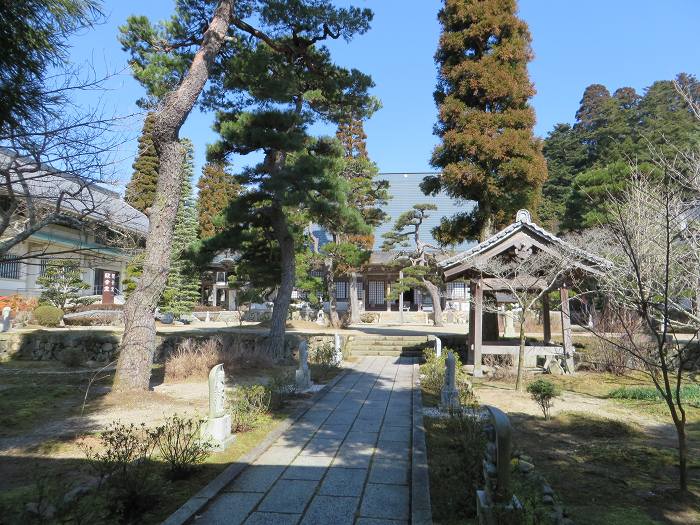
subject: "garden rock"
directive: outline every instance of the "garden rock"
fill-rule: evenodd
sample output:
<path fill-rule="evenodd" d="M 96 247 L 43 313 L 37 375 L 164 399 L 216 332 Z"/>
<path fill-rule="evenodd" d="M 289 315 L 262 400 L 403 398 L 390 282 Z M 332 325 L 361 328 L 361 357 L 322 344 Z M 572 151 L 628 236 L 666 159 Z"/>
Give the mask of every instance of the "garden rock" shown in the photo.
<path fill-rule="evenodd" d="M 534 466 L 531 462 L 524 461 L 521 459 L 518 464 L 518 468 L 520 472 L 526 474 L 531 472 L 534 470 Z"/>

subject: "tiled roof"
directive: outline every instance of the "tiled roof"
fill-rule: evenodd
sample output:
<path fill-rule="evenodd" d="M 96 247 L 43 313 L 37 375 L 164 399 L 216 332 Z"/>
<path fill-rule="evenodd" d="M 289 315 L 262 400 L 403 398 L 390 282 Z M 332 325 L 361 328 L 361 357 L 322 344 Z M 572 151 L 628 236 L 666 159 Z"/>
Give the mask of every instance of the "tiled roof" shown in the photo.
<path fill-rule="evenodd" d="M 475 256 L 484 252 L 492 246 L 523 230 L 530 230 L 530 232 L 535 233 L 567 251 L 585 260 L 598 266 L 605 267 L 609 266 L 610 262 L 603 258 L 599 257 L 579 248 L 568 242 L 560 238 L 531 221 L 529 213 L 522 209 L 516 217 L 516 221 L 502 230 L 498 232 L 483 242 L 465 251 L 443 260 L 438 263 L 440 267 L 447 268 L 464 263 Z"/>
<path fill-rule="evenodd" d="M 12 180 L 13 190 L 19 195 L 28 194 L 37 201 L 44 201 L 51 207 L 63 193 L 61 210 L 92 220 L 144 235 L 148 232 L 149 222 L 145 215 L 128 204 L 121 198 L 119 193 L 99 185 L 87 178 L 82 179 L 70 174 L 66 174 L 45 165 L 40 165 L 37 170 L 23 176 L 28 190 L 24 190 L 18 177 Z M 31 161 L 22 159 L 8 149 L 0 149 L 0 167 L 6 168 L 13 163 L 31 166 Z"/>

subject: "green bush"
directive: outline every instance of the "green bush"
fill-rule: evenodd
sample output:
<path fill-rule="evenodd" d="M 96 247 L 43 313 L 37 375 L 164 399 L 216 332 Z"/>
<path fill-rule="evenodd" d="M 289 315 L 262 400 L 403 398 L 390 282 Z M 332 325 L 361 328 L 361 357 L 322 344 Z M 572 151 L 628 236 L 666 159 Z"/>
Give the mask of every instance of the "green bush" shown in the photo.
<path fill-rule="evenodd" d="M 311 363 L 317 364 L 329 369 L 338 366 L 335 353 L 335 347 L 333 343 L 322 343 L 312 348 L 310 352 L 309 359 Z"/>
<path fill-rule="evenodd" d="M 122 515 L 121 522 L 130 523 L 157 504 L 164 491 L 163 480 L 156 475 L 152 455 L 156 443 L 156 433 L 144 425 L 126 425 L 119 422 L 113 422 L 99 436 L 100 445 L 96 448 L 83 441 L 80 446 L 100 480 L 97 490 L 107 495 L 110 503 L 110 513 Z"/>
<path fill-rule="evenodd" d="M 287 398 L 296 394 L 298 389 L 295 377 L 295 372 L 291 370 L 284 370 L 282 371 L 276 370 L 271 376 L 267 386 L 271 395 L 270 406 L 275 409 L 280 408 L 286 403 Z"/>
<path fill-rule="evenodd" d="M 615 399 L 624 399 L 650 401 L 662 401 L 663 399 L 660 392 L 654 387 L 620 387 L 610 392 L 608 397 Z M 682 399 L 692 402 L 700 402 L 700 385 L 694 384 L 681 386 L 681 395 Z"/>
<path fill-rule="evenodd" d="M 236 387 L 230 396 L 229 405 L 232 418 L 232 432 L 243 432 L 251 430 L 256 424 L 261 416 L 269 411 L 271 400 L 271 392 L 269 388 L 259 384 L 247 386 L 240 386 Z"/>
<path fill-rule="evenodd" d="M 445 375 L 445 365 L 448 353 L 450 349 L 444 348 L 440 357 L 437 357 L 433 349 L 426 349 L 424 352 L 425 363 L 420 366 L 421 382 L 421 386 L 428 392 L 437 395 L 443 387 Z M 461 361 L 458 354 L 454 352 L 455 357 L 456 379 L 457 387 L 460 393 L 460 402 L 464 405 L 472 405 L 475 401 L 472 386 L 467 373 L 463 370 Z"/>
<path fill-rule="evenodd" d="M 50 327 L 55 327 L 59 326 L 64 314 L 63 310 L 57 307 L 49 305 L 42 305 L 33 310 L 33 321 L 41 326 Z"/>
<path fill-rule="evenodd" d="M 170 477 L 174 479 L 181 479 L 187 476 L 193 469 L 207 458 L 212 448 L 212 444 L 200 440 L 202 426 L 205 421 L 198 419 L 181 417 L 176 414 L 169 418 L 160 426 L 155 429 L 154 437 L 161 456 L 168 465 Z"/>
<path fill-rule="evenodd" d="M 544 379 L 539 379 L 527 385 L 527 391 L 535 401 L 539 405 L 543 412 L 545 419 L 549 419 L 549 412 L 552 406 L 552 402 L 554 398 L 560 395 L 560 393 L 554 384 Z"/>

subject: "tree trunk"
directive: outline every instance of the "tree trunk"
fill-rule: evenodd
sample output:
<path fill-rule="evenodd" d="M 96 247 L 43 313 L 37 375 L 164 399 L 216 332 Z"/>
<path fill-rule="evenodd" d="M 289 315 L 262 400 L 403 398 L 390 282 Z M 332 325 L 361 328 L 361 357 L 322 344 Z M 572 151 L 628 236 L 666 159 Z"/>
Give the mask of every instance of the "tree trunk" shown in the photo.
<path fill-rule="evenodd" d="M 340 328 L 340 322 L 337 310 L 336 292 L 333 271 L 333 265 L 332 261 L 329 257 L 325 262 L 326 269 L 325 274 L 326 293 L 328 297 L 329 307 L 329 318 L 331 326 L 335 328 Z"/>
<path fill-rule="evenodd" d="M 679 421 L 676 424 L 677 435 L 678 441 L 679 473 L 680 488 L 681 492 L 686 493 L 688 492 L 687 465 L 687 437 L 685 431 L 685 424 Z"/>
<path fill-rule="evenodd" d="M 267 348 L 271 357 L 275 359 L 284 358 L 286 324 L 291 297 L 295 282 L 295 244 L 293 236 L 289 229 L 283 210 L 278 209 L 272 222 L 274 231 L 280 248 L 280 263 L 281 269 L 280 284 L 275 297 Z"/>
<path fill-rule="evenodd" d="M 203 35 L 202 42 L 193 59 L 187 74 L 176 90 L 166 95 L 159 110 L 155 113 L 153 139 L 159 158 L 159 165 L 156 198 L 149 214 L 149 231 L 147 236 L 143 272 L 134 291 L 127 300 L 124 311 L 125 328 L 121 343 L 114 388 L 119 391 L 148 390 L 156 342 L 155 309 L 165 287 L 170 266 L 171 244 L 176 214 L 181 191 L 180 175 L 185 152 L 179 141 L 179 130 L 189 114 L 209 77 L 209 71 L 221 49 L 232 17 L 233 0 L 220 0 L 209 26 Z"/>
<path fill-rule="evenodd" d="M 440 301 L 440 296 L 439 289 L 436 285 L 429 281 L 423 280 L 424 285 L 426 289 L 430 295 L 433 303 L 434 326 L 439 327 L 443 327 L 442 314 L 442 309 Z"/>
<path fill-rule="evenodd" d="M 357 291 L 357 276 L 356 272 L 351 272 L 350 291 L 350 320 L 351 324 L 359 324 L 361 320 L 359 308 L 359 301 Z"/>
<path fill-rule="evenodd" d="M 525 344 L 526 340 L 525 333 L 525 310 L 523 307 L 521 314 L 520 324 L 518 361 L 517 365 L 516 388 L 517 391 L 523 391 L 524 389 L 523 381 L 525 353 Z"/>

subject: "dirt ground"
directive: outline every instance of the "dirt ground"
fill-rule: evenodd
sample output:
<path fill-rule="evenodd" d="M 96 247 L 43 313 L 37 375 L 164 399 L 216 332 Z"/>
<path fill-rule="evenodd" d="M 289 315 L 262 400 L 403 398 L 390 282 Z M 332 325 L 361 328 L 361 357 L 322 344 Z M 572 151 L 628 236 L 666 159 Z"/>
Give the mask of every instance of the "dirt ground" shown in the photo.
<path fill-rule="evenodd" d="M 677 439 L 675 428 L 661 403 L 648 404 L 606 398 L 611 386 L 617 379 L 602 374 L 582 373 L 563 380 L 562 395 L 555 400 L 551 420 L 545 421 L 539 408 L 527 393 L 515 392 L 512 381 L 481 381 L 475 383 L 475 391 L 481 404 L 496 406 L 509 415 L 514 429 L 514 447 L 524 451 L 533 458 L 536 468 L 546 476 L 571 513 L 575 524 L 642 525 L 664 523 L 677 525 L 700 524 L 700 408 L 689 407 L 690 496 L 682 497 L 678 494 Z"/>

